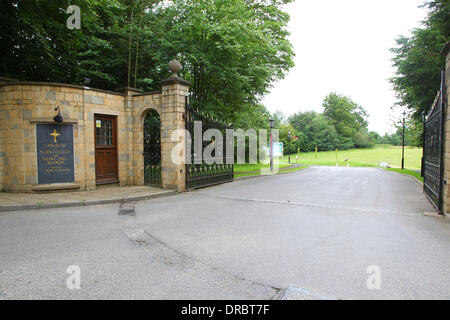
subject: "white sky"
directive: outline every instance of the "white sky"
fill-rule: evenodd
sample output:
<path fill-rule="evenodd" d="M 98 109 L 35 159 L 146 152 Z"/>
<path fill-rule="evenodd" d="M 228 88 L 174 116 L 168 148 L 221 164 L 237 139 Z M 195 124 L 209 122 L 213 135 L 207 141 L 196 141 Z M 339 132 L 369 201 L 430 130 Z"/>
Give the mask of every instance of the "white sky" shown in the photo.
<path fill-rule="evenodd" d="M 369 112 L 369 130 L 382 134 L 393 131 L 392 120 L 397 118 L 401 111 L 393 113 L 391 108 L 397 100 L 388 79 L 394 75 L 389 48 L 395 46 L 395 40 L 398 35 L 410 35 L 411 30 L 420 26 L 420 21 L 424 19 L 427 13 L 424 8 L 418 8 L 424 0 L 296 0 L 296 2 L 286 5 L 285 9 L 292 17 L 289 25 L 290 39 L 296 53 L 295 64 L 285 79 L 277 83 L 263 101 L 270 112 L 281 111 L 288 116 L 296 112 L 313 110 L 319 112 L 323 112 L 322 101 L 328 93 L 335 92 L 349 96 Z"/>

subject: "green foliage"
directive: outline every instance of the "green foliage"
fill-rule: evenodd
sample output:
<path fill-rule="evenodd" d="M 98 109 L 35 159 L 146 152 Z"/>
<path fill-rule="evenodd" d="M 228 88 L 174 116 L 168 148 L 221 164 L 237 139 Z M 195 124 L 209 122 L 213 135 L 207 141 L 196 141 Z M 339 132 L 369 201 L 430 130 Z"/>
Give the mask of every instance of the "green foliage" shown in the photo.
<path fill-rule="evenodd" d="M 414 118 L 406 120 L 405 129 L 405 146 L 422 147 L 423 141 L 423 124 L 421 121 Z M 379 137 L 376 141 L 377 144 L 384 144 L 396 146 L 402 146 L 403 142 L 403 129 L 402 124 L 396 125 L 396 132 L 392 134 L 385 134 L 383 137 Z"/>
<path fill-rule="evenodd" d="M 335 93 L 332 93 L 326 97 L 323 103 L 324 111 L 324 116 L 329 122 L 329 123 L 335 127 L 339 137 L 339 143 L 338 148 L 343 149 L 347 149 L 353 147 L 368 147 L 369 137 L 367 131 L 368 122 L 367 121 L 367 114 L 365 110 L 354 102 L 349 98 Z"/>
<path fill-rule="evenodd" d="M 22 80 L 61 82 L 75 84 L 83 84 L 86 77 L 91 79 L 90 86 L 112 90 L 121 85 L 126 85 L 128 48 L 127 43 L 129 25 L 127 25 L 127 2 L 122 1 L 92 0 L 82 1 L 55 0 L 51 1 L 3 1 L 0 20 L 2 32 L 2 61 L 0 65 L 0 74 L 7 74 Z M 65 11 L 69 5 L 79 5 L 81 14 L 81 30 L 69 30 L 65 24 L 69 16 Z"/>
<path fill-rule="evenodd" d="M 375 146 L 376 142 L 376 140 L 374 139 L 372 134 L 368 132 L 366 128 L 362 128 L 357 134 L 354 143 L 355 148 L 370 148 Z"/>
<path fill-rule="evenodd" d="M 340 150 L 352 148 L 369 148 L 374 146 L 379 135 L 375 133 L 369 133 L 367 129 L 367 115 L 365 110 L 360 106 L 353 102 L 350 98 L 332 93 L 325 98 L 323 103 L 324 109 L 324 113 L 320 114 L 312 112 L 297 113 L 289 118 L 289 122 L 296 131 L 300 139 L 299 144 L 302 151 L 314 151 L 317 145 L 319 151 L 326 151 L 338 149 Z"/>
<path fill-rule="evenodd" d="M 265 129 L 269 129 L 269 122 L 270 114 L 264 106 L 259 104 L 255 105 L 248 104 L 246 108 L 239 113 L 239 117 L 237 117 L 233 123 L 233 127 L 248 130 L 246 129 L 254 128 Z"/>
<path fill-rule="evenodd" d="M 247 105 L 248 107 L 241 111 L 233 124 L 234 128 L 239 129 L 243 129 L 245 132 L 249 129 L 255 129 L 254 136 L 252 135 L 256 140 L 259 149 L 259 140 L 258 129 L 269 129 L 269 122 L 270 114 L 264 106 L 260 105 Z M 246 162 L 248 162 L 249 158 L 249 138 L 246 138 L 245 142 Z M 237 139 L 235 139 L 235 157 L 235 161 L 237 158 Z M 258 154 L 261 155 L 263 151 L 258 149 Z M 260 161 L 261 157 L 257 160 Z"/>
<path fill-rule="evenodd" d="M 413 118 L 408 121 L 407 120 L 405 135 L 405 144 L 408 145 L 415 147 L 423 147 L 423 122 L 420 120 Z"/>
<path fill-rule="evenodd" d="M 323 115 L 315 112 L 307 112 L 303 113 L 297 113 L 289 118 L 289 122 L 296 131 L 300 139 L 300 148 L 302 152 L 309 151 L 315 151 L 316 145 L 320 151 L 335 150 L 339 144 L 339 138 L 337 133 L 335 127 L 328 122 Z"/>
<path fill-rule="evenodd" d="M 286 122 L 285 116 L 282 112 L 278 110 L 273 114 L 271 118 L 274 120 L 274 127 L 277 128 L 281 127 L 282 124 Z"/>
<path fill-rule="evenodd" d="M 369 132 L 370 138 L 370 140 L 376 144 L 381 144 L 381 141 L 382 137 L 378 134 L 380 133 L 374 132 Z"/>
<path fill-rule="evenodd" d="M 430 12 L 427 18 L 423 23 L 423 27 L 414 30 L 410 38 L 400 36 L 397 40 L 397 47 L 390 49 L 394 54 L 393 63 L 396 68 L 396 75 L 391 80 L 397 93 L 399 101 L 399 105 L 407 108 L 414 112 L 413 117 L 419 120 L 423 111 L 427 112 L 431 107 L 437 92 L 440 86 L 440 71 L 445 68 L 445 58 L 441 55 L 441 51 L 446 43 L 450 40 L 450 2 L 447 0 L 437 0 L 435 1 L 427 1 L 423 6 L 428 8 Z"/>
<path fill-rule="evenodd" d="M 396 132 L 392 134 L 386 134 L 380 139 L 379 144 L 382 144 L 396 146 L 402 146 L 403 142 L 402 129 L 401 127 L 398 127 Z M 409 141 L 405 134 L 405 145 L 408 146 L 410 145 Z"/>
<path fill-rule="evenodd" d="M 283 143 L 284 149 L 284 154 L 292 154 L 297 152 L 298 148 L 301 148 L 301 141 L 299 137 L 300 134 L 295 130 L 291 124 L 284 124 L 279 127 L 279 141 Z"/>
<path fill-rule="evenodd" d="M 293 66 L 293 52 L 290 44 L 286 39 L 288 33 L 286 29 L 289 18 L 280 8 L 282 2 L 278 1 L 206 0 L 176 0 L 168 10 L 173 17 L 174 27 L 177 31 L 167 35 L 164 40 L 173 44 L 173 55 L 177 55 L 185 67 L 184 77 L 193 83 L 193 91 L 195 99 L 201 108 L 224 119 L 233 120 L 237 114 L 249 104 L 256 104 L 260 96 L 268 92 L 269 86 L 273 81 L 284 78 L 284 72 Z"/>
<path fill-rule="evenodd" d="M 293 53 L 291 43 L 287 40 L 289 15 L 281 10 L 281 5 L 291 1 L 267 0 L 260 1 L 240 0 L 176 0 L 172 1 L 146 0 L 79 0 L 25 1 L 5 0 L 0 4 L 1 52 L 0 74 L 26 80 L 61 82 L 75 84 L 83 84 L 85 78 L 91 78 L 90 86 L 110 90 L 123 86 L 136 86 L 146 91 L 160 90 L 159 81 L 171 75 L 166 64 L 173 59 L 179 59 L 183 65 L 182 76 L 192 82 L 193 102 L 205 111 L 228 122 L 243 122 L 244 116 L 257 115 L 257 123 L 266 118 L 268 113 L 257 104 L 274 81 L 282 78 L 293 65 Z M 70 30 L 65 26 L 68 15 L 64 12 L 69 5 L 78 5 L 81 10 L 82 30 Z"/>

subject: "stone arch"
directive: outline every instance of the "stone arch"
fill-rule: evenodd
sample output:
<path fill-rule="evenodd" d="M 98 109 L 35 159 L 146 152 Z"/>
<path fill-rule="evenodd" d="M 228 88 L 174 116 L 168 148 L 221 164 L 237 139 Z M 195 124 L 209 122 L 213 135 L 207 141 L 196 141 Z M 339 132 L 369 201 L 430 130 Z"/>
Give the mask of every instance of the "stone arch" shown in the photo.
<path fill-rule="evenodd" d="M 161 136 L 162 132 L 161 128 L 162 126 L 160 113 L 151 107 L 145 114 L 142 125 L 143 129 L 143 146 L 144 168 L 144 184 L 152 186 L 160 187 L 162 183 L 161 178 L 161 169 L 162 171 L 161 162 Z"/>
<path fill-rule="evenodd" d="M 134 124 L 133 122 L 134 147 L 133 147 L 135 154 L 134 156 L 136 160 L 134 164 L 134 170 L 135 174 L 134 179 L 136 185 L 145 185 L 144 158 L 144 123 L 146 115 L 152 110 L 156 111 L 159 114 L 161 122 L 161 131 L 163 127 L 163 119 L 164 115 L 159 104 L 159 97 L 155 94 L 150 95 L 140 96 L 134 97 L 133 106 L 134 104 L 135 109 L 133 113 Z"/>
<path fill-rule="evenodd" d="M 141 124 L 143 125 L 143 121 L 144 121 L 147 114 L 152 110 L 157 112 L 161 118 L 162 120 L 163 113 L 161 109 L 158 105 L 153 105 L 149 104 L 151 105 L 147 105 L 140 108 L 137 113 L 137 117 L 136 117 Z"/>

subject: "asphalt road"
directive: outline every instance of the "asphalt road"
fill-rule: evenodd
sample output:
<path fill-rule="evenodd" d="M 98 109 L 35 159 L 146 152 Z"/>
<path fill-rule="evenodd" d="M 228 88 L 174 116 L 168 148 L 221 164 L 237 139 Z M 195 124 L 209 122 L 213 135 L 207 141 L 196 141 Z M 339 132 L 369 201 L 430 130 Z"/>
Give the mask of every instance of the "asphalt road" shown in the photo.
<path fill-rule="evenodd" d="M 423 212 L 432 212 L 433 208 L 422 193 L 420 184 L 412 178 L 374 168 L 345 168 L 317 167 L 293 174 L 249 179 L 165 198 L 127 205 L 121 209 L 134 209 L 135 215 L 119 216 L 120 205 L 112 205 L 4 213 L 0 213 L 0 299 L 100 299 L 276 299 L 282 297 L 288 299 L 450 299 L 450 224 L 440 217 L 423 216 Z M 81 290 L 69 290 L 66 286 L 66 268 L 76 264 L 81 270 Z M 380 269 L 380 290 L 369 290 L 367 286 L 369 265 Z"/>

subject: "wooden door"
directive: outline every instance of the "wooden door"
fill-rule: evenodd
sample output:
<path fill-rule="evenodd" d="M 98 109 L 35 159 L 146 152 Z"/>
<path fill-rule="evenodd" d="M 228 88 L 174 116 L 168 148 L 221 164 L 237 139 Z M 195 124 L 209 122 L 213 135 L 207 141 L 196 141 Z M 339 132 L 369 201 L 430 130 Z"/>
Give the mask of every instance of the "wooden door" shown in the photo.
<path fill-rule="evenodd" d="M 101 184 L 114 183 L 118 182 L 117 136 L 117 124 L 116 117 L 112 116 L 99 115 L 95 115 L 95 156 L 96 178 L 97 184 Z"/>

